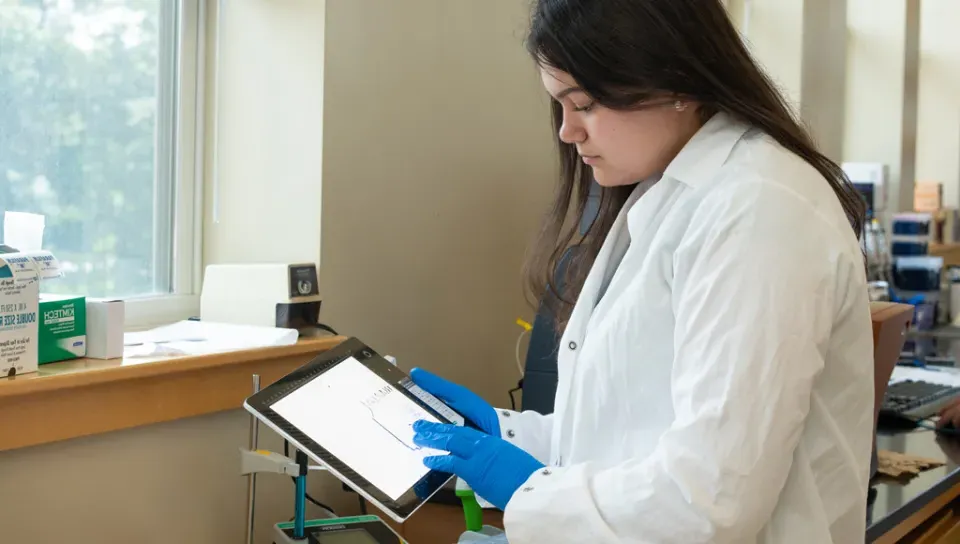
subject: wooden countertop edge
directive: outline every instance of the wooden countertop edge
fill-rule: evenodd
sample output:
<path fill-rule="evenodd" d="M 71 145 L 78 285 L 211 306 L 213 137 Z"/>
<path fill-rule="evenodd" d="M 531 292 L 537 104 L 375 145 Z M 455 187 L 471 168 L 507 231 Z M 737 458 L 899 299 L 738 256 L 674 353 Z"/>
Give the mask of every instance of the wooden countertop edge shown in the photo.
<path fill-rule="evenodd" d="M 955 483 L 951 486 L 908 515 L 905 519 L 871 541 L 871 544 L 894 544 L 899 542 L 914 530 L 960 496 L 960 483 Z"/>
<path fill-rule="evenodd" d="M 231 410 L 241 410 L 243 401 L 251 394 L 252 374 L 260 374 L 262 388 L 309 361 L 313 357 L 339 344 L 346 338 L 335 336 L 300 341 L 295 345 L 237 351 L 197 356 L 186 356 L 128 365 L 116 361 L 113 366 L 91 369 L 73 369 L 63 374 L 26 376 L 0 383 L 0 448 L 1 452 Z"/>
<path fill-rule="evenodd" d="M 192 356 L 182 356 L 110 367 L 75 371 L 58 375 L 38 377 L 29 375 L 19 378 L 14 378 L 8 383 L 0 383 L 0 398 L 23 395 L 37 394 L 55 390 L 101 384 L 117 381 L 150 378 L 172 373 L 181 373 L 233 364 L 238 364 L 325 351 L 341 343 L 346 338 L 339 336 L 332 336 L 306 340 L 291 345 L 251 349 Z"/>

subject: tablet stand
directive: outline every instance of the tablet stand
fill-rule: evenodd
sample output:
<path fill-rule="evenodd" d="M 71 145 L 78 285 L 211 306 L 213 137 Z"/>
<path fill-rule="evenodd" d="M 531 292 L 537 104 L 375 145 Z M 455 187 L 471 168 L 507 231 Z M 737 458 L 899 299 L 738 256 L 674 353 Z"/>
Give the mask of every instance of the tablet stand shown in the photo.
<path fill-rule="evenodd" d="M 245 544 L 254 544 L 254 519 L 256 487 L 256 472 L 248 472 L 248 502 Z M 250 450 L 257 450 L 259 422 L 252 414 L 250 417 L 250 431 L 249 446 Z M 260 391 L 260 375 L 255 373 L 252 377 L 252 393 L 255 394 Z"/>
<path fill-rule="evenodd" d="M 245 543 L 254 544 L 254 530 L 256 489 L 256 478 L 258 473 L 265 472 L 289 475 L 295 478 L 295 497 L 294 540 L 305 540 L 306 492 L 306 480 L 309 469 L 308 457 L 304 452 L 297 450 L 295 462 L 279 454 L 258 449 L 259 427 L 258 419 L 251 415 L 249 450 L 241 448 L 241 474 L 248 476 L 248 504 Z M 253 374 L 253 394 L 260 391 L 260 375 Z"/>
<path fill-rule="evenodd" d="M 304 452 L 297 450 L 296 456 L 296 460 L 299 470 L 296 480 L 295 503 L 294 530 L 294 538 L 298 540 L 304 539 L 305 514 L 306 506 L 306 478 L 308 470 L 308 458 Z"/>

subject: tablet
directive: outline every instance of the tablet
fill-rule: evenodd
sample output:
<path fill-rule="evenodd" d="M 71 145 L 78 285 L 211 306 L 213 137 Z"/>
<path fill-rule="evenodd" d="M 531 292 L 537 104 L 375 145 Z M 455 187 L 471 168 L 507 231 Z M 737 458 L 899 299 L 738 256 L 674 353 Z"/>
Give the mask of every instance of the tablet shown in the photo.
<path fill-rule="evenodd" d="M 448 474 L 430 470 L 422 463 L 423 457 L 448 454 L 413 444 L 413 423 L 421 419 L 435 422 L 463 424 L 463 418 L 435 397 L 415 385 L 407 375 L 358 339 L 350 338 L 247 399 L 243 405 L 247 410 L 396 521 L 402 523 L 453 477 Z"/>

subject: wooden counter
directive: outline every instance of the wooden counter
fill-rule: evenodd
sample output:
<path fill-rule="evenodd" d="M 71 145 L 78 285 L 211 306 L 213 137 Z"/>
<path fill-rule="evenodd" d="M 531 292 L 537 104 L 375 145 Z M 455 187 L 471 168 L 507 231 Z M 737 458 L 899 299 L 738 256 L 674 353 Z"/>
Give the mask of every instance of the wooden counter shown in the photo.
<path fill-rule="evenodd" d="M 948 244 L 931 244 L 929 248 L 929 254 L 932 256 L 941 256 L 944 260 L 944 266 L 956 266 L 960 265 L 960 244 L 956 243 L 952 243 Z"/>
<path fill-rule="evenodd" d="M 40 366 L 39 372 L 0 380 L 0 451 L 239 408 L 250 393 L 253 374 L 260 374 L 263 387 L 343 341 L 343 337 L 331 336 L 302 340 L 294 345 L 194 356 L 103 360 L 81 359 Z"/>
<path fill-rule="evenodd" d="M 927 430 L 884 432 L 878 435 L 877 448 L 908 454 L 913 454 L 942 461 L 944 466 L 924 471 L 914 477 L 900 480 L 878 477 L 871 484 L 868 506 L 866 542 L 873 544 L 918 543 L 933 544 L 956 544 L 960 535 L 960 467 L 960 437 L 943 436 Z"/>

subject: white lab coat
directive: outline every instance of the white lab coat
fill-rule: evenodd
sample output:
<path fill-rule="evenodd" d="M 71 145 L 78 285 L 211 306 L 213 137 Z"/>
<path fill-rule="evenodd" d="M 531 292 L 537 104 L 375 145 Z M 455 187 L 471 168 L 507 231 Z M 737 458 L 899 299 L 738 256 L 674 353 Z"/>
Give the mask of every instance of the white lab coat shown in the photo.
<path fill-rule="evenodd" d="M 864 541 L 873 415 L 872 336 L 862 252 L 833 190 L 816 170 L 767 136 L 719 113 L 687 144 L 658 181 L 641 183 L 616 221 L 586 281 L 560 344 L 555 412 L 552 416 L 500 411 L 502 435 L 548 465 L 519 488 L 505 510 L 505 527 L 510 544 L 701 543 L 850 544 Z"/>

